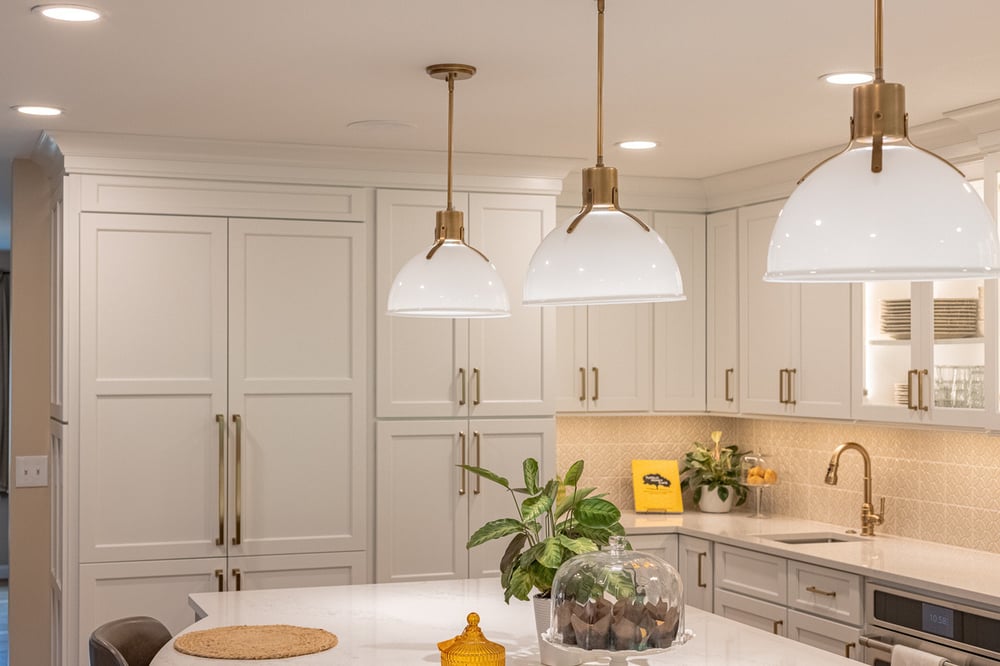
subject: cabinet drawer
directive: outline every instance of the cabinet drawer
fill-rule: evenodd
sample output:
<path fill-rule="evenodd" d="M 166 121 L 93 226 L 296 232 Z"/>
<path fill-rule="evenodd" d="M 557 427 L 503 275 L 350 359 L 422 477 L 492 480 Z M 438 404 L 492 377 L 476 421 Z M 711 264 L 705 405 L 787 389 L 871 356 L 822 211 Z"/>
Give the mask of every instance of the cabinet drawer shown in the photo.
<path fill-rule="evenodd" d="M 793 610 L 788 610 L 787 637 L 798 642 L 813 646 L 826 651 L 860 661 L 859 642 L 860 628 L 820 618 Z"/>
<path fill-rule="evenodd" d="M 715 594 L 714 613 L 732 620 L 781 636 L 786 636 L 787 609 L 781 606 L 717 588 Z"/>
<path fill-rule="evenodd" d="M 860 576 L 818 566 L 792 561 L 788 561 L 788 606 L 850 624 L 860 625 L 862 621 L 861 606 L 861 583 Z"/>
<path fill-rule="evenodd" d="M 678 561 L 678 534 L 643 534 L 639 535 L 627 535 L 633 550 L 646 552 L 657 556 L 668 562 L 674 568 L 679 570 Z"/>
<path fill-rule="evenodd" d="M 784 605 L 787 599 L 787 582 L 786 561 L 785 559 L 717 543 L 715 547 L 715 583 L 717 587 L 771 602 Z"/>

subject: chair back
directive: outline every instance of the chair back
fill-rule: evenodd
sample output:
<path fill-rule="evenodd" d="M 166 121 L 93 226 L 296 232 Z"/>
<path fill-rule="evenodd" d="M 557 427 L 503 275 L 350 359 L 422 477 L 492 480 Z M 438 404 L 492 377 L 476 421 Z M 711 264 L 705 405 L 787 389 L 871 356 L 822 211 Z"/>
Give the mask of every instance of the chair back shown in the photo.
<path fill-rule="evenodd" d="M 149 666 L 154 656 L 171 638 L 171 633 L 163 624 L 154 618 L 145 616 L 137 616 L 118 619 L 103 624 L 92 632 L 89 643 L 90 662 L 91 666 Z"/>

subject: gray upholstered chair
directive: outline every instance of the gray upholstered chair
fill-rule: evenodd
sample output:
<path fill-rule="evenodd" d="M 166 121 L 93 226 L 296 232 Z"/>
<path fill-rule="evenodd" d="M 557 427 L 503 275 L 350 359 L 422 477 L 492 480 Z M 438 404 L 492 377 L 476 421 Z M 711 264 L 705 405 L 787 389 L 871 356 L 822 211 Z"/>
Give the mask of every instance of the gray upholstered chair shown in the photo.
<path fill-rule="evenodd" d="M 106 623 L 94 630 L 89 640 L 90 666 L 149 666 L 154 656 L 171 638 L 171 632 L 160 622 L 153 617 L 139 616 L 119 619 Z"/>

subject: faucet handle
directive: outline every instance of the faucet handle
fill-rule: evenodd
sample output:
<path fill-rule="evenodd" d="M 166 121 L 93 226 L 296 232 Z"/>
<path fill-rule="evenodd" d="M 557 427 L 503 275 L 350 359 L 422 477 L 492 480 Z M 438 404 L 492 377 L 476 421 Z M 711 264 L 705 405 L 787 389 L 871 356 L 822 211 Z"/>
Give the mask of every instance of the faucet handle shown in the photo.
<path fill-rule="evenodd" d="M 879 511 L 876 517 L 877 524 L 881 524 L 884 522 L 885 510 L 885 503 L 886 499 L 884 495 L 880 499 L 879 507 Z"/>

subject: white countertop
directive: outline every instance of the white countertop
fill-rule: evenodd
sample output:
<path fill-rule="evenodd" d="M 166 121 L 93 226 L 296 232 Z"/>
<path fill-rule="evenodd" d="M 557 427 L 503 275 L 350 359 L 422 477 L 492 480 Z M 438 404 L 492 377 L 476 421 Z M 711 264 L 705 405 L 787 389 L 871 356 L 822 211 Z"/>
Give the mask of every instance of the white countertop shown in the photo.
<path fill-rule="evenodd" d="M 694 512 L 672 515 L 623 513 L 621 522 L 629 534 L 680 533 L 743 547 L 792 559 L 855 573 L 886 582 L 942 595 L 995 608 L 1000 607 L 1000 555 L 942 544 L 880 534 L 855 541 L 840 543 L 786 544 L 758 536 L 810 532 L 845 532 L 852 528 L 856 537 L 858 529 L 787 517 L 752 518 L 746 513 L 710 514 Z M 997 525 L 983 525 L 982 529 L 997 529 Z"/>
<path fill-rule="evenodd" d="M 203 618 L 184 631 L 238 624 L 263 624 L 282 623 L 327 629 L 337 635 L 340 643 L 330 651 L 284 660 L 247 661 L 206 659 L 187 656 L 174 650 L 171 640 L 154 659 L 151 666 L 256 666 L 280 662 L 298 666 L 354 664 L 393 666 L 441 663 L 436 643 L 462 633 L 468 612 L 475 611 L 481 616 L 480 626 L 488 639 L 506 646 L 508 665 L 535 665 L 539 664 L 532 605 L 521 601 L 504 604 L 498 579 L 484 579 L 192 594 L 190 603 Z M 724 666 L 733 664 L 771 666 L 858 666 L 856 662 L 689 607 L 686 611 L 685 626 L 696 634 L 688 643 L 663 654 L 647 656 L 640 663 L 680 666 Z"/>

